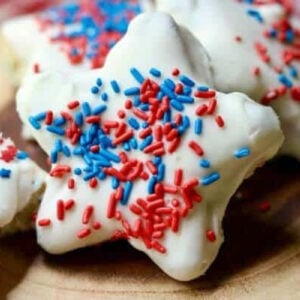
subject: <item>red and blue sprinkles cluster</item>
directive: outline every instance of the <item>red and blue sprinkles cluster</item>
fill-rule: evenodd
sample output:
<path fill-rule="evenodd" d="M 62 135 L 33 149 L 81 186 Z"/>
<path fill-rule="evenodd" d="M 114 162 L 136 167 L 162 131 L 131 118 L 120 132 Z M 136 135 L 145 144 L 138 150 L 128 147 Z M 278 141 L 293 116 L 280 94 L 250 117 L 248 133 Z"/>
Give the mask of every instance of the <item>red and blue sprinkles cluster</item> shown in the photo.
<path fill-rule="evenodd" d="M 7 165 L 12 162 L 16 160 L 24 160 L 28 158 L 29 157 L 27 153 L 23 151 L 19 151 L 13 144 L 10 144 L 0 151 L 0 161 L 4 161 Z M 6 179 L 10 178 L 11 174 L 11 170 L 6 168 L 1 168 L 0 171 L 0 178 Z M 0 148 L 3 143 L 4 143 L 4 140 L 1 136 L 0 138 Z"/>
<path fill-rule="evenodd" d="M 291 99 L 297 102 L 300 102 L 300 86 L 296 84 L 295 80 L 299 80 L 300 47 L 300 29 L 293 27 L 289 19 L 290 18 L 289 14 L 292 10 L 290 1 L 277 1 L 272 0 L 268 1 L 243 1 L 253 5 L 254 9 L 248 9 L 247 12 L 248 15 L 255 18 L 260 23 L 264 23 L 264 19 L 255 7 L 274 3 L 281 4 L 286 12 L 287 16 L 272 23 L 266 30 L 262 30 L 262 36 L 266 39 L 276 41 L 283 46 L 283 50 L 279 53 L 281 64 L 275 64 L 269 51 L 267 45 L 259 41 L 254 44 L 254 48 L 260 60 L 272 68 L 277 75 L 278 73 L 278 86 L 274 88 L 270 88 L 261 100 L 262 104 L 269 104 L 280 97 L 289 93 Z M 262 71 L 257 67 L 253 67 L 253 76 L 260 76 Z"/>
<path fill-rule="evenodd" d="M 205 151 L 197 141 L 205 129 L 204 118 L 212 118 L 221 131 L 226 125 L 225 120 L 218 113 L 218 103 L 215 91 L 206 86 L 197 86 L 193 80 L 182 74 L 179 69 L 174 69 L 171 78 L 164 78 L 160 70 L 151 67 L 146 78 L 137 68 L 131 68 L 130 73 L 136 82 L 136 86 L 125 88 L 114 79 L 108 83 L 98 78 L 90 90 L 91 96 L 99 99 L 99 104 L 93 107 L 86 101 L 71 100 L 65 110 L 56 115 L 51 111 L 42 112 L 29 118 L 31 125 L 37 130 L 44 128 L 57 137 L 51 151 L 50 160 L 53 165 L 50 175 L 59 178 L 68 177 L 67 184 L 69 190 L 74 189 L 80 178 L 91 188 L 101 188 L 101 181 L 110 179 L 112 191 L 109 197 L 106 214 L 108 219 L 116 219 L 122 223 L 124 231 L 117 231 L 112 238 L 140 238 L 147 247 L 165 254 L 166 250 L 161 241 L 167 229 L 175 233 L 179 231 L 181 220 L 186 217 L 196 204 L 202 201 L 202 197 L 196 188 L 208 186 L 221 179 L 220 173 L 212 169 L 211 162 L 205 158 Z M 191 129 L 195 137 L 188 141 L 188 149 L 186 155 L 194 155 L 199 162 L 199 168 L 206 170 L 206 175 L 201 178 L 189 178 L 181 167 L 174 171 L 172 182 L 166 182 L 165 177 L 168 167 L 165 163 L 165 157 L 176 152 L 182 141 L 182 137 Z M 84 238 L 101 228 L 101 221 L 93 219 L 95 207 L 89 204 L 82 213 L 82 227 L 77 234 L 78 239 Z M 57 203 L 57 217 L 61 222 L 65 219 L 66 213 L 76 205 L 75 199 L 59 199 Z M 107 119 L 105 113 L 114 95 L 123 96 L 119 109 L 113 119 Z M 145 182 L 147 197 L 131 200 L 131 191 L 138 180 Z M 82 164 L 75 167 L 59 163 L 62 157 L 79 157 Z M 121 212 L 120 207 L 128 209 L 137 217 L 132 225 Z M 232 156 L 240 159 L 250 155 L 250 149 L 245 147 L 236 151 Z M 41 219 L 36 222 L 40 226 L 51 226 L 51 219 Z M 215 232 L 207 228 L 207 239 L 212 242 L 216 239 Z M 193 116 L 185 113 L 186 107 L 193 104 L 195 108 Z M 136 151 L 143 152 L 145 159 L 136 158 Z"/>
<path fill-rule="evenodd" d="M 70 62 L 75 65 L 82 63 L 86 60 L 90 62 L 90 68 L 98 68 L 103 66 L 106 57 L 109 51 L 119 40 L 126 32 L 129 23 L 141 10 L 138 0 L 81 0 L 78 2 L 65 4 L 50 9 L 37 17 L 41 30 L 46 30 L 55 28 L 55 33 L 51 34 L 50 39 L 52 43 L 59 45 L 61 50 L 66 54 Z"/>

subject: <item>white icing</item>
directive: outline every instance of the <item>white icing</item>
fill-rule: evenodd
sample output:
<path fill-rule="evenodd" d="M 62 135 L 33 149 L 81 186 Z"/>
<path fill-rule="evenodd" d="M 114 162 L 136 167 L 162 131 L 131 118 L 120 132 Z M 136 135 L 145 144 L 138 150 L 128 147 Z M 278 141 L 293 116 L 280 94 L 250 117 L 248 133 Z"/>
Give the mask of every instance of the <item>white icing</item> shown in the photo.
<path fill-rule="evenodd" d="M 1 192 L 0 203 L 0 229 L 12 222 L 15 216 L 27 206 L 31 199 L 32 195 L 40 189 L 46 174 L 34 163 L 29 158 L 25 159 L 19 159 L 15 158 L 7 163 L 4 159 L 0 159 L 0 170 L 10 170 L 10 178 L 0 177 L 0 188 Z M 13 142 L 9 139 L 3 139 L 3 141 L 0 145 L 0 153 L 2 158 L 2 152 L 6 150 L 8 146 L 14 146 Z M 0 134 L 0 138 L 2 139 L 2 134 Z"/>
<path fill-rule="evenodd" d="M 190 0 L 184 1 L 156 0 L 156 9 L 170 13 L 177 20 L 186 27 L 201 41 L 211 58 L 215 87 L 222 92 L 228 92 L 239 91 L 245 93 L 256 101 L 260 101 L 263 96 L 270 90 L 279 86 L 278 75 L 270 66 L 262 62 L 254 49 L 254 43 L 258 41 L 267 47 L 271 60 L 272 65 L 282 66 L 281 55 L 284 46 L 276 41 L 264 38 L 263 33 L 265 28 L 265 23 L 271 22 L 282 16 L 283 12 L 277 5 L 261 7 L 260 10 L 266 19 L 264 24 L 260 24 L 253 18 L 248 16 L 246 12 L 246 6 L 232 0 Z M 279 117 L 284 131 L 285 141 L 280 151 L 284 154 L 288 154 L 300 159 L 300 146 L 299 141 L 300 129 L 300 106 L 298 102 L 292 100 L 288 92 L 285 96 L 279 97 L 278 100 L 272 102 L 272 106 L 275 110 Z M 259 67 L 261 71 L 259 76 L 254 76 L 252 72 L 255 67 Z M 293 62 L 293 66 L 300 70 L 299 59 L 297 62 Z M 299 79 L 293 79 L 294 85 L 299 86 L 300 82 Z M 243 40 L 240 42 L 235 41 L 235 36 L 240 36 Z M 285 74 L 289 74 L 289 70 L 284 68 Z"/>
<path fill-rule="evenodd" d="M 194 204 L 187 217 L 183 218 L 177 233 L 167 230 L 164 237 L 158 241 L 166 248 L 167 252 L 162 254 L 152 249 L 147 249 L 141 239 L 130 238 L 129 243 L 146 254 L 165 272 L 175 279 L 185 281 L 194 279 L 204 273 L 215 258 L 223 241 L 222 220 L 229 199 L 245 177 L 252 173 L 256 166 L 273 156 L 281 145 L 283 139 L 278 120 L 272 109 L 259 105 L 244 95 L 239 93 L 227 94 L 217 93 L 218 106 L 217 111 L 225 119 L 225 128 L 219 128 L 212 117 L 204 117 L 203 132 L 200 136 L 195 135 L 192 127 L 183 136 L 177 152 L 163 156 L 167 171 L 163 182 L 172 184 L 174 171 L 178 168 L 183 168 L 185 179 L 200 178 L 214 171 L 219 171 L 221 175 L 220 180 L 208 186 L 198 186 L 197 190 L 203 197 L 203 202 Z M 65 76 L 57 73 L 45 73 L 26 79 L 17 96 L 18 110 L 24 121 L 42 111 L 51 110 L 57 115 L 71 100 L 88 101 L 92 108 L 100 103 L 99 97 L 91 94 L 90 89 L 95 83 L 97 78 L 102 78 L 104 90 L 109 91 L 108 109 L 101 116 L 101 121 L 115 119 L 117 111 L 122 107 L 127 97 L 112 92 L 109 84 L 112 79 L 116 80 L 122 89 L 138 85 L 129 72 L 130 67 L 136 67 L 144 76 L 153 67 L 158 68 L 167 79 L 175 66 L 199 84 L 210 84 L 211 75 L 207 55 L 201 46 L 190 33 L 177 25 L 171 17 L 162 13 L 140 15 L 133 20 L 126 35 L 114 48 L 110 53 L 103 69 Z M 98 186 L 92 190 L 81 178 L 74 176 L 76 183 L 75 190 L 68 189 L 67 182 L 71 175 L 67 175 L 62 178 L 56 178 L 49 175 L 46 180 L 47 188 L 38 213 L 37 222 L 38 243 L 47 251 L 54 254 L 60 254 L 74 249 L 91 245 L 110 239 L 116 230 L 123 230 L 122 223 L 114 219 L 108 219 L 106 215 L 109 195 L 112 191 L 111 180 L 100 181 Z M 137 218 L 127 207 L 138 198 L 148 196 L 147 185 L 141 179 L 134 182 L 128 205 L 118 205 L 118 208 L 132 227 Z M 82 240 L 77 237 L 78 231 L 89 226 L 82 224 L 82 214 L 88 204 L 94 206 L 93 220 L 102 222 L 101 230 L 92 230 L 92 234 Z M 206 158 L 211 162 L 212 168 L 207 170 L 199 167 L 199 159 L 189 148 L 187 144 L 192 139 L 196 139 L 204 149 Z M 51 153 L 56 137 L 43 129 L 31 132 L 46 152 Z M 57 219 L 57 199 L 75 199 L 75 207 L 65 212 L 65 218 L 62 222 Z M 83 160 L 74 156 L 70 158 L 60 156 L 58 163 L 70 165 L 72 168 L 85 166 Z M 251 155 L 242 159 L 234 158 L 234 151 L 246 145 L 251 149 Z M 184 114 L 188 114 L 192 125 L 195 118 L 194 111 L 199 102 L 185 106 Z M 143 152 L 133 150 L 128 153 L 129 157 L 145 161 L 147 157 Z M 205 235 L 208 228 L 216 233 L 216 241 L 210 243 Z M 51 219 L 51 225 L 43 227 L 38 225 L 39 220 Z M 72 148 L 68 141 L 63 137 L 64 143 Z M 132 116 L 129 110 L 127 118 Z M 184 201 L 180 198 L 181 206 Z M 170 200 L 167 195 L 166 201 Z"/>

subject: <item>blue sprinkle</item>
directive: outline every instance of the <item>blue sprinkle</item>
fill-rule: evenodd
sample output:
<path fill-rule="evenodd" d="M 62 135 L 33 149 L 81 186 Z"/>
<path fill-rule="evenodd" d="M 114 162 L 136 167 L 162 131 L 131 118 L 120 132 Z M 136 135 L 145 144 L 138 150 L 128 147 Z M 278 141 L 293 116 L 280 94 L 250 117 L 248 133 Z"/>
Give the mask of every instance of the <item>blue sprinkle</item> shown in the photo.
<path fill-rule="evenodd" d="M 91 114 L 91 108 L 89 103 L 87 102 L 83 102 L 81 106 L 82 106 L 82 108 L 84 116 L 90 116 Z"/>
<path fill-rule="evenodd" d="M 173 99 L 177 98 L 176 97 L 176 95 L 167 85 L 163 84 L 160 87 L 162 92 L 170 98 Z"/>
<path fill-rule="evenodd" d="M 28 153 L 23 151 L 19 151 L 16 155 L 16 156 L 19 160 L 23 160 L 29 158 L 29 157 Z"/>
<path fill-rule="evenodd" d="M 131 138 L 130 141 L 130 146 L 134 149 L 138 149 L 138 143 L 136 138 Z"/>
<path fill-rule="evenodd" d="M 131 127 L 136 130 L 137 130 L 141 127 L 140 126 L 138 122 L 135 118 L 132 117 L 128 119 L 128 122 Z"/>
<path fill-rule="evenodd" d="M 161 164 L 162 158 L 158 156 L 155 156 L 152 161 L 154 165 L 156 165 L 157 166 Z"/>
<path fill-rule="evenodd" d="M 202 185 L 206 186 L 211 184 L 220 179 L 220 174 L 218 172 L 214 172 L 210 174 L 201 178 L 201 181 L 200 181 Z"/>
<path fill-rule="evenodd" d="M 55 150 L 58 152 L 62 151 L 63 145 L 62 140 L 58 139 L 57 139 L 55 141 Z"/>
<path fill-rule="evenodd" d="M 148 192 L 149 194 L 153 194 L 155 189 L 155 186 L 157 182 L 157 178 L 156 176 L 152 176 L 149 181 L 148 186 Z"/>
<path fill-rule="evenodd" d="M 77 126 L 82 126 L 83 124 L 83 114 L 81 112 L 77 112 L 75 116 L 75 122 Z"/>
<path fill-rule="evenodd" d="M 102 86 L 102 82 L 101 78 L 97 78 L 96 83 L 97 86 L 100 87 Z"/>
<path fill-rule="evenodd" d="M 179 111 L 183 111 L 184 109 L 184 107 L 182 103 L 178 101 L 173 99 L 173 100 L 170 101 L 170 105 L 175 109 Z"/>
<path fill-rule="evenodd" d="M 262 16 L 259 11 L 252 9 L 248 9 L 247 12 L 248 15 L 256 19 L 259 23 L 263 23 L 264 20 Z"/>
<path fill-rule="evenodd" d="M 200 166 L 203 168 L 210 168 L 210 162 L 208 160 L 204 159 L 203 158 L 200 162 Z"/>
<path fill-rule="evenodd" d="M 163 118 L 163 123 L 165 124 L 169 122 L 171 122 L 171 111 L 169 110 L 165 112 Z"/>
<path fill-rule="evenodd" d="M 120 93 L 120 89 L 119 85 L 116 80 L 112 80 L 110 83 L 113 90 L 116 94 Z"/>
<path fill-rule="evenodd" d="M 124 142 L 123 145 L 122 144 L 124 150 L 128 152 L 131 150 L 131 147 L 129 143 L 128 142 Z"/>
<path fill-rule="evenodd" d="M 102 148 L 101 148 L 99 153 L 106 158 L 111 161 L 118 163 L 121 161 L 119 156 L 112 152 L 108 150 L 106 150 Z"/>
<path fill-rule="evenodd" d="M 140 93 L 140 88 L 136 87 L 131 87 L 133 88 L 129 88 L 124 91 L 124 95 L 126 96 L 130 96 L 139 95 Z"/>
<path fill-rule="evenodd" d="M 66 119 L 62 117 L 57 117 L 59 118 L 56 118 L 52 124 L 52 125 L 57 126 L 61 126 L 65 124 L 66 123 Z"/>
<path fill-rule="evenodd" d="M 0 168 L 0 177 L 3 178 L 10 178 L 11 174 L 11 170 L 2 168 L 1 170 Z"/>
<path fill-rule="evenodd" d="M 131 190 L 132 192 L 133 183 L 131 181 L 127 181 L 124 186 L 124 190 L 122 200 L 121 198 L 121 203 L 122 205 L 126 205 L 128 202 L 130 196 Z"/>
<path fill-rule="evenodd" d="M 50 154 L 50 159 L 51 163 L 56 163 L 58 159 L 58 154 L 56 150 L 52 150 Z"/>
<path fill-rule="evenodd" d="M 176 99 L 178 99 L 176 100 L 182 103 L 186 103 L 190 104 L 194 103 L 194 98 L 192 97 L 187 96 L 183 95 L 179 95 L 179 97 L 178 95 Z"/>
<path fill-rule="evenodd" d="M 83 180 L 85 181 L 88 181 L 89 180 L 97 175 L 97 172 L 89 172 L 91 173 L 87 173 L 83 176 Z"/>
<path fill-rule="evenodd" d="M 161 72 L 159 70 L 155 68 L 151 68 L 149 72 L 151 75 L 158 78 L 161 77 Z"/>
<path fill-rule="evenodd" d="M 143 151 L 144 149 L 152 143 L 153 139 L 153 137 L 151 136 L 149 136 L 145 138 L 142 142 L 139 147 L 139 150 Z"/>
<path fill-rule="evenodd" d="M 145 104 L 147 103 L 140 105 L 139 108 L 143 111 L 149 111 L 149 104 Z"/>
<path fill-rule="evenodd" d="M 195 83 L 194 81 L 193 81 L 188 77 L 184 75 L 179 75 L 179 78 L 182 83 L 190 87 L 194 87 Z"/>
<path fill-rule="evenodd" d="M 290 67 L 290 68 L 289 72 L 291 77 L 296 78 L 298 77 L 298 70 L 294 67 Z"/>
<path fill-rule="evenodd" d="M 188 116 L 184 116 L 182 119 L 182 126 L 186 129 L 190 127 L 190 120 Z"/>
<path fill-rule="evenodd" d="M 288 88 L 291 88 L 293 85 L 292 81 L 285 75 L 284 74 L 280 74 L 278 78 L 280 82 Z"/>
<path fill-rule="evenodd" d="M 116 177 L 112 177 L 112 187 L 113 189 L 117 189 L 119 186 L 119 181 Z"/>
<path fill-rule="evenodd" d="M 104 172 L 100 171 L 98 175 L 98 179 L 100 180 L 104 180 L 106 178 L 106 174 Z"/>
<path fill-rule="evenodd" d="M 187 86 L 184 86 L 183 90 L 183 94 L 186 96 L 191 96 L 192 92 L 192 88 Z"/>
<path fill-rule="evenodd" d="M 145 80 L 142 74 L 135 68 L 131 68 L 130 71 L 130 72 L 134 78 L 135 78 L 138 83 L 143 84 L 144 80 Z"/>
<path fill-rule="evenodd" d="M 41 125 L 40 124 L 35 118 L 31 116 L 31 117 L 28 118 L 29 121 L 32 127 L 37 130 L 41 129 Z"/>
<path fill-rule="evenodd" d="M 195 134 L 200 135 L 202 132 L 203 124 L 203 120 L 201 119 L 196 119 L 194 125 L 194 130 Z"/>
<path fill-rule="evenodd" d="M 107 101 L 108 99 L 108 94 L 105 92 L 101 94 L 101 98 L 103 101 Z"/>
<path fill-rule="evenodd" d="M 164 84 L 172 90 L 174 90 L 176 86 L 176 85 L 173 80 L 169 79 L 165 79 L 163 84 Z"/>
<path fill-rule="evenodd" d="M 164 179 L 165 175 L 165 166 L 164 164 L 160 164 L 158 167 L 157 180 L 158 181 L 162 181 Z"/>
<path fill-rule="evenodd" d="M 64 145 L 62 149 L 63 154 L 67 157 L 70 157 L 71 156 L 71 152 L 68 146 L 66 145 Z"/>
<path fill-rule="evenodd" d="M 292 43 L 294 41 L 295 37 L 294 31 L 290 29 L 291 30 L 287 30 L 286 35 L 286 40 L 287 42 Z"/>
<path fill-rule="evenodd" d="M 150 125 L 146 122 L 143 122 L 141 126 L 144 130 L 146 128 Z"/>
<path fill-rule="evenodd" d="M 277 32 L 273 27 L 269 32 L 270 37 L 275 38 L 277 37 Z"/>
<path fill-rule="evenodd" d="M 94 94 L 98 94 L 100 90 L 99 89 L 97 86 L 93 86 L 91 89 L 91 93 Z"/>
<path fill-rule="evenodd" d="M 251 152 L 249 148 L 248 147 L 244 147 L 240 149 L 235 151 L 234 154 L 235 157 L 238 158 L 243 158 L 249 156 Z"/>
<path fill-rule="evenodd" d="M 133 106 L 138 107 L 139 106 L 141 102 L 139 97 L 134 97 L 133 100 Z"/>
<path fill-rule="evenodd" d="M 98 115 L 104 112 L 105 110 L 106 112 L 107 106 L 108 105 L 100 105 L 96 107 L 92 110 L 92 115 Z"/>
<path fill-rule="evenodd" d="M 44 120 L 46 116 L 46 112 L 42 112 L 38 114 L 33 118 L 37 121 L 41 121 Z"/>
<path fill-rule="evenodd" d="M 65 130 L 59 127 L 53 126 L 47 126 L 46 129 L 48 131 L 55 134 L 60 136 L 64 136 L 65 134 Z"/>
<path fill-rule="evenodd" d="M 205 86 L 200 86 L 196 89 L 199 91 L 201 91 L 205 92 L 209 91 L 209 87 Z"/>

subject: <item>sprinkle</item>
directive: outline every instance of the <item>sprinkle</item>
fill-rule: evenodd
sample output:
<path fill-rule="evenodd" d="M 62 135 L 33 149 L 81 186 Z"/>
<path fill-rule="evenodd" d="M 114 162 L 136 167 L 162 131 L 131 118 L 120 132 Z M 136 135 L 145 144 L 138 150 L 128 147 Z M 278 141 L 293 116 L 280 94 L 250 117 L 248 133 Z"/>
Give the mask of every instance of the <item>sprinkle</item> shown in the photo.
<path fill-rule="evenodd" d="M 119 85 L 116 80 L 112 80 L 110 83 L 113 90 L 116 94 L 120 93 L 120 89 Z"/>
<path fill-rule="evenodd" d="M 215 242 L 216 240 L 216 236 L 214 231 L 212 230 L 207 230 L 206 234 L 207 240 L 211 242 Z"/>
<path fill-rule="evenodd" d="M 195 121 L 194 130 L 195 134 L 200 135 L 202 132 L 203 123 L 202 119 L 197 118 Z"/>
<path fill-rule="evenodd" d="M 184 75 L 180 75 L 179 78 L 182 83 L 188 86 L 193 87 L 195 86 L 195 82 L 193 81 L 188 77 Z"/>
<path fill-rule="evenodd" d="M 28 153 L 23 151 L 19 151 L 16 155 L 16 156 L 19 160 L 23 160 L 28 158 L 29 156 L 29 154 Z"/>
<path fill-rule="evenodd" d="M 77 233 L 77 237 L 80 239 L 86 238 L 87 237 L 91 234 L 91 230 L 87 228 L 88 229 L 83 229 L 78 231 Z"/>
<path fill-rule="evenodd" d="M 80 102 L 76 100 L 69 102 L 67 106 L 70 110 L 72 110 L 76 108 L 80 105 Z"/>
<path fill-rule="evenodd" d="M 37 130 L 41 129 L 41 125 L 40 124 L 35 118 L 31 116 L 28 120 L 32 127 Z"/>
<path fill-rule="evenodd" d="M 244 147 L 240 149 L 235 151 L 234 154 L 235 157 L 238 158 L 242 158 L 246 157 L 250 155 L 250 149 L 248 147 Z"/>
<path fill-rule="evenodd" d="M 126 205 L 128 203 L 130 195 L 133 185 L 134 184 L 130 181 L 127 181 L 125 184 L 124 188 L 124 192 L 123 197 L 121 200 L 121 204 L 124 205 Z"/>
<path fill-rule="evenodd" d="M 94 94 L 98 94 L 100 90 L 99 89 L 97 86 L 93 86 L 91 89 L 91 93 Z"/>
<path fill-rule="evenodd" d="M 72 199 L 67 200 L 64 204 L 64 206 L 65 210 L 69 210 L 73 208 L 75 204 L 75 201 Z"/>
<path fill-rule="evenodd" d="M 59 221 L 63 221 L 65 216 L 65 211 L 64 204 L 63 200 L 58 200 L 56 204 L 57 209 L 56 212 L 57 218 Z"/>
<path fill-rule="evenodd" d="M 259 205 L 259 210 L 264 213 L 265 212 L 269 211 L 271 207 L 271 205 L 269 201 L 265 200 L 266 201 L 262 201 Z"/>
<path fill-rule="evenodd" d="M 65 130 L 59 127 L 55 126 L 47 126 L 46 129 L 48 131 L 55 134 L 60 136 L 64 136 L 65 134 Z"/>
<path fill-rule="evenodd" d="M 210 168 L 210 162 L 208 160 L 204 159 L 203 158 L 200 162 L 200 166 L 203 168 Z"/>
<path fill-rule="evenodd" d="M 151 68 L 149 72 L 149 73 L 155 77 L 159 78 L 160 76 L 161 78 L 161 73 L 158 69 L 154 68 Z"/>
<path fill-rule="evenodd" d="M 82 215 L 82 224 L 87 224 L 89 223 L 94 211 L 94 206 L 92 205 L 88 205 L 85 209 Z"/>
<path fill-rule="evenodd" d="M 130 71 L 130 72 L 134 78 L 135 78 L 138 83 L 142 84 L 144 81 L 145 80 L 141 73 L 135 68 L 131 68 Z"/>
<path fill-rule="evenodd" d="M 211 184 L 220 179 L 221 176 L 220 175 L 218 172 L 214 172 L 210 174 L 201 178 L 201 181 L 200 181 L 203 186 L 206 186 Z"/>
<path fill-rule="evenodd" d="M 51 220 L 49 219 L 41 219 L 37 222 L 38 226 L 42 227 L 46 227 L 50 225 L 51 225 Z"/>
<path fill-rule="evenodd" d="M 92 225 L 93 229 L 96 230 L 100 230 L 102 226 L 100 222 L 96 221 L 94 221 Z"/>
<path fill-rule="evenodd" d="M 204 155 L 204 152 L 201 146 L 195 141 L 190 141 L 188 145 L 198 156 L 200 156 Z"/>
<path fill-rule="evenodd" d="M 40 73 L 40 67 L 38 63 L 35 63 L 33 66 L 33 72 L 36 73 Z"/>
<path fill-rule="evenodd" d="M 220 128 L 224 127 L 225 124 L 223 119 L 220 115 L 216 117 L 215 120 L 217 124 Z"/>

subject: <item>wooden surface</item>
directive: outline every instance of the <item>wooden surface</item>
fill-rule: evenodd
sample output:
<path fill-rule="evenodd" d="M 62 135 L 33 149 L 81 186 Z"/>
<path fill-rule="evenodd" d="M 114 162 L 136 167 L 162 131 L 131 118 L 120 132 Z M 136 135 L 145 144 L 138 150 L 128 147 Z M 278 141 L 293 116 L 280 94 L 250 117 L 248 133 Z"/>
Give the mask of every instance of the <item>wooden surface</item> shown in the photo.
<path fill-rule="evenodd" d="M 224 221 L 224 228 L 226 240 L 216 260 L 205 276 L 189 283 L 176 282 L 165 275 L 143 254 L 133 249 L 124 242 L 116 242 L 77 251 L 61 256 L 49 256 L 36 246 L 34 233 L 21 234 L 0 241 L 0 299 L 78 299 L 229 299 L 300 299 L 300 164 L 292 159 L 282 158 L 265 166 L 242 186 L 242 199 L 232 199 Z M 0 116 L 0 130 L 13 137 L 22 148 L 32 153 L 40 163 L 44 163 L 44 157 L 33 143 L 26 143 L 20 139 L 20 125 L 12 102 L 3 107 Z M 260 204 L 264 199 L 270 201 L 271 209 L 263 214 L 259 209 Z"/>

